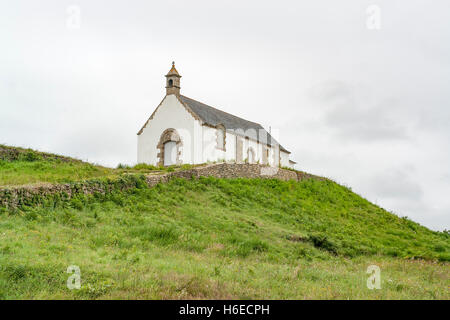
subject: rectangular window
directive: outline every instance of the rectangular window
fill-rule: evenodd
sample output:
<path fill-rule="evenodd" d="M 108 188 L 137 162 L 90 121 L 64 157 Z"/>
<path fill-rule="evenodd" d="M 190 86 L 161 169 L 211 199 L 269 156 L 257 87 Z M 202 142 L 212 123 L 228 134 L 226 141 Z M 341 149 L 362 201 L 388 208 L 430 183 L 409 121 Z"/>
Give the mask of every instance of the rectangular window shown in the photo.
<path fill-rule="evenodd" d="M 224 130 L 219 128 L 218 130 L 217 128 L 217 148 L 221 150 L 225 150 L 225 132 Z"/>

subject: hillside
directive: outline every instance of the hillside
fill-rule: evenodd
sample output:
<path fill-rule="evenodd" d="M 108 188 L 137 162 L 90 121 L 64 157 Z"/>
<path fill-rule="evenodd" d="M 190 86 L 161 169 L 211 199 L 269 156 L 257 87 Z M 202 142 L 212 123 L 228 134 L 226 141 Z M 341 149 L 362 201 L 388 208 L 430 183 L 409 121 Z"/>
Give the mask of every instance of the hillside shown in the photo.
<path fill-rule="evenodd" d="M 449 299 L 449 282 L 450 238 L 448 233 L 432 231 L 409 220 L 400 218 L 372 204 L 346 188 L 326 179 L 309 179 L 301 181 L 281 181 L 273 179 L 223 179 L 202 177 L 197 179 L 173 179 L 150 188 L 144 183 L 136 183 L 136 187 L 125 191 L 116 190 L 108 194 L 79 195 L 67 201 L 57 202 L 48 201 L 39 206 L 22 206 L 17 209 L 0 208 L 0 299 L 22 298 L 103 299 L 171 298 L 304 299 Z M 82 289 L 70 291 L 66 288 L 67 268 L 76 264 L 81 270 Z M 368 290 L 366 268 L 374 264 L 381 268 L 381 290 Z M 16 165 L 16 178 L 21 176 L 20 162 L 27 163 L 25 159 L 2 159 L 0 163 L 0 180 Z M 68 162 L 42 158 L 28 162 L 50 164 L 57 170 Z M 137 172 L 141 169 L 107 169 L 106 175 Z M 73 181 L 81 177 L 68 174 L 63 178 Z M 37 177 L 32 168 L 24 174 L 29 177 Z M 137 173 L 136 180 L 145 181 L 144 177 Z M 10 184 L 17 184 L 9 173 Z"/>
<path fill-rule="evenodd" d="M 33 150 L 7 146 L 0 144 L 0 186 L 9 186 L 29 184 L 56 183 L 64 183 L 77 181 L 90 178 L 109 177 L 116 177 L 126 173 L 143 173 L 141 174 L 163 172 L 169 170 L 168 168 L 159 168 L 142 164 L 132 167 L 121 165 L 114 169 L 96 165 L 76 159 L 49 153 L 40 152 Z M 177 168 L 171 170 L 188 168 L 191 166 L 181 166 Z"/>

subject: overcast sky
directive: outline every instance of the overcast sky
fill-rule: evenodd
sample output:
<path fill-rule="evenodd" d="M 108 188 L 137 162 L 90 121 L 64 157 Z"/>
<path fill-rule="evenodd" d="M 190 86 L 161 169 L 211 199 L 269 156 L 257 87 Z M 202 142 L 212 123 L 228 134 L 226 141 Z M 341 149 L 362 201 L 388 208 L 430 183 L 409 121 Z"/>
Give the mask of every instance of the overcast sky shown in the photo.
<path fill-rule="evenodd" d="M 165 75 L 173 59 L 182 77 L 182 94 L 279 131 L 279 140 L 292 154 L 298 169 L 332 178 L 373 202 L 401 216 L 407 216 L 435 230 L 450 229 L 450 0 L 418 1 L 409 0 L 283 1 L 64 1 L 58 0 L 0 1 L 0 143 L 33 148 L 72 156 L 109 166 L 136 162 L 137 132 L 165 95 Z"/>

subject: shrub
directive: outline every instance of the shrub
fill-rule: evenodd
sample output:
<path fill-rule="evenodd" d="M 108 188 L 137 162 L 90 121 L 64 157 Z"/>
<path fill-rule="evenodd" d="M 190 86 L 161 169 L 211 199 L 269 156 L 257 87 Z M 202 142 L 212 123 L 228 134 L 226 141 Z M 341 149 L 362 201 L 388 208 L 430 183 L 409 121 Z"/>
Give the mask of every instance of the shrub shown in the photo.
<path fill-rule="evenodd" d="M 82 210 L 84 206 L 83 202 L 79 199 L 78 198 L 74 198 L 70 200 L 70 206 L 75 209 L 80 210 Z"/>
<path fill-rule="evenodd" d="M 42 156 L 37 153 L 30 150 L 23 153 L 19 156 L 19 160 L 31 162 L 36 161 L 42 160 Z"/>
<path fill-rule="evenodd" d="M 325 250 L 333 254 L 337 254 L 336 246 L 331 242 L 329 241 L 325 235 L 311 235 L 310 234 L 309 239 L 316 248 L 324 249 Z"/>

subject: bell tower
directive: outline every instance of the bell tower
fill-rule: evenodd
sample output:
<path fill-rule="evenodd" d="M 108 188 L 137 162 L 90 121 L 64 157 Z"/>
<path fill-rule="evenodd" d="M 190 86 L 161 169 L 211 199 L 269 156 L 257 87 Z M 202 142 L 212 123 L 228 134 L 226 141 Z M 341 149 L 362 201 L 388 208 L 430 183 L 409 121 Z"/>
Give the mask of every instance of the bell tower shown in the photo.
<path fill-rule="evenodd" d="M 179 96 L 180 92 L 180 79 L 181 77 L 175 67 L 175 62 L 172 62 L 172 67 L 168 73 L 169 74 L 165 75 L 166 79 L 166 95 L 174 94 Z"/>

